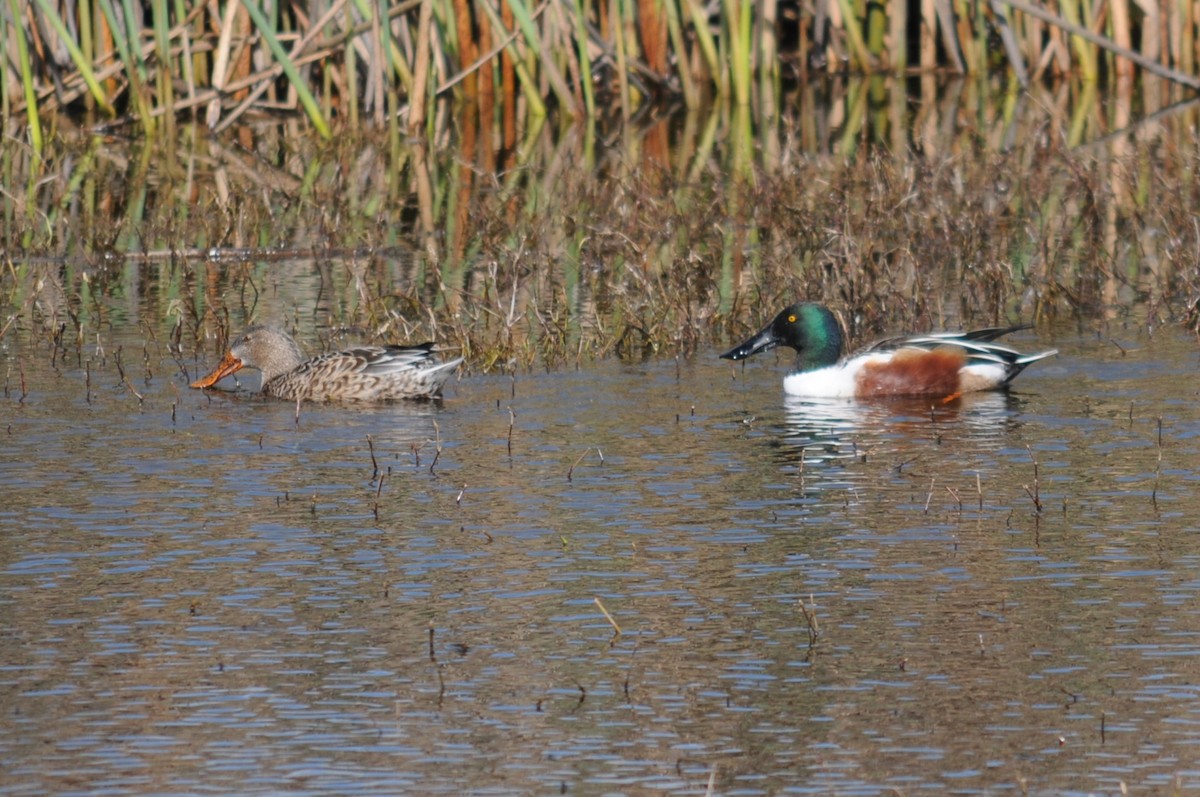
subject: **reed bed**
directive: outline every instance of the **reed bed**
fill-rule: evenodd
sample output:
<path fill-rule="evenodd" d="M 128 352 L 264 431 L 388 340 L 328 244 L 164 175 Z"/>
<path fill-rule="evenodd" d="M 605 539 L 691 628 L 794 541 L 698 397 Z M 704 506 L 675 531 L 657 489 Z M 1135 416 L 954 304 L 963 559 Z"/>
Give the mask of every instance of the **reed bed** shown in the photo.
<path fill-rule="evenodd" d="M 587 126 L 531 128 L 515 150 L 489 149 L 477 130 L 475 150 L 394 149 L 388 135 L 352 140 L 333 150 L 267 130 L 249 152 L 185 130 L 177 141 L 156 145 L 85 135 L 47 160 L 8 154 L 4 184 L 28 186 L 25 195 L 3 195 L 6 266 L 0 272 L 0 334 L 91 335 L 132 313 L 159 331 L 165 327 L 178 351 L 206 358 L 250 319 L 283 322 L 309 340 L 352 329 L 354 338 L 399 341 L 433 339 L 464 352 L 471 370 L 512 372 L 570 367 L 601 357 L 686 356 L 741 336 L 797 296 L 826 302 L 839 311 L 856 342 L 893 330 L 982 325 L 1006 321 L 1159 324 L 1185 321 L 1200 296 L 1200 148 L 1193 134 L 1196 106 L 1173 106 L 1147 82 L 1136 95 L 1144 110 L 1157 95 L 1161 110 L 1133 124 L 1134 95 L 1111 97 L 1102 105 L 1081 84 L 1010 105 L 1002 86 L 989 96 L 976 84 L 867 112 L 864 85 L 849 90 L 822 115 L 806 111 L 752 123 L 753 138 L 728 114 L 663 118 L 606 139 Z M 787 107 L 817 108 L 816 97 L 801 93 Z M 465 109 L 452 125 L 467 130 L 475 116 Z"/>
<path fill-rule="evenodd" d="M 305 4 L 107 0 L 10 0 L 3 4 L 3 73 L 0 78 L 4 116 L 22 115 L 34 150 L 44 147 L 43 127 L 61 112 L 93 114 L 114 130 L 169 133 L 179 120 L 198 121 L 216 131 L 265 114 L 300 113 L 322 138 L 372 125 L 405 136 L 431 131 L 437 100 L 451 95 L 477 103 L 481 119 L 499 118 L 508 132 L 552 110 L 574 118 L 618 113 L 626 119 L 667 97 L 696 110 L 715 100 L 747 105 L 768 99 L 781 83 L 802 82 L 814 73 L 897 74 L 943 70 L 979 76 L 1002 71 L 1022 84 L 1067 74 L 1093 81 L 1148 70 L 1196 89 L 1196 45 L 1200 37 L 1200 17 L 1193 3 L 1146 4 L 1117 0 L 992 0 L 986 3 L 963 0 L 869 3 L 864 0 L 817 0 L 811 3 L 735 0 L 541 0 L 318 0 Z"/>

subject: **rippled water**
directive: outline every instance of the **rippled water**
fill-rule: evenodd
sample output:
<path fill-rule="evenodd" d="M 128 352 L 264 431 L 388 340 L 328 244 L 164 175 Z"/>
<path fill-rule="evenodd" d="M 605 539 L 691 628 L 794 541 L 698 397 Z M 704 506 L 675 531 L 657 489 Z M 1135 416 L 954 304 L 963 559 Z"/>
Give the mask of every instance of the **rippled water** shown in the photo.
<path fill-rule="evenodd" d="M 743 369 L 707 353 L 690 362 L 606 363 L 575 372 L 470 378 L 453 385 L 444 403 L 377 407 L 307 406 L 189 390 L 180 368 L 132 329 L 118 329 L 89 372 L 11 334 L 0 359 L 7 381 L 2 406 L 0 794 L 333 793 L 603 793 L 732 794 L 1055 793 L 1200 786 L 1200 668 L 1197 361 L 1195 340 L 1173 331 L 1111 342 L 1066 334 L 1051 341 L 1016 335 L 1020 347 L 1057 346 L 1063 354 L 1022 374 L 1013 395 L 980 395 L 934 411 L 920 402 L 792 403 L 781 394 L 783 363 L 767 355 Z M 115 346 L 124 345 L 127 384 L 113 366 Z"/>

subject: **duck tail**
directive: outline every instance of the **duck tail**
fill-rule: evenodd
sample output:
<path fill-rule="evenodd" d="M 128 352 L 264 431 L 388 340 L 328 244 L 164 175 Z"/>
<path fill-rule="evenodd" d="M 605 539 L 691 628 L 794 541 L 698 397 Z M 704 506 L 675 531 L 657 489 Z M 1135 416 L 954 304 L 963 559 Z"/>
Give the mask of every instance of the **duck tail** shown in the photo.
<path fill-rule="evenodd" d="M 1008 372 L 1004 381 L 1004 385 L 1011 381 L 1027 367 L 1032 364 L 1038 361 L 1058 354 L 1058 349 L 1052 349 L 1041 352 L 1025 355 L 1021 355 L 1010 362 Z"/>

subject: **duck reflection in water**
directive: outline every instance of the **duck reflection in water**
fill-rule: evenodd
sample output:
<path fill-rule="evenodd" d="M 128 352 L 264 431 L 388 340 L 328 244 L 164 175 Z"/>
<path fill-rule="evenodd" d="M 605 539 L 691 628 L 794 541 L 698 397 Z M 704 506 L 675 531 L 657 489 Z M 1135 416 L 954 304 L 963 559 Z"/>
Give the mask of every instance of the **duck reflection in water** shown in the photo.
<path fill-rule="evenodd" d="M 810 398 L 787 396 L 782 428 L 771 436 L 777 446 L 777 456 L 784 463 L 850 460 L 912 453 L 929 445 L 967 446 L 973 450 L 998 450 L 1006 446 L 1013 428 L 1020 423 L 1020 398 L 1005 391 L 969 393 L 948 402 L 932 401 L 926 397 L 894 397 L 887 400 L 866 402 L 850 399 Z"/>

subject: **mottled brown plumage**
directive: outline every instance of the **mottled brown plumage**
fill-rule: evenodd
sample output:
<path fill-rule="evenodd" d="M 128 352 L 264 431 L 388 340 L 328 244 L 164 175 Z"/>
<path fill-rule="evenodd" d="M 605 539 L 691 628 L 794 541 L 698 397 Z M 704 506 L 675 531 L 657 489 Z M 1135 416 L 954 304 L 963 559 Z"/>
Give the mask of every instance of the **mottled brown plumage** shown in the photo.
<path fill-rule="evenodd" d="M 192 383 L 192 388 L 209 388 L 225 377 L 245 367 L 257 369 L 262 373 L 262 394 L 289 400 L 336 401 L 383 401 L 401 399 L 439 398 L 443 387 L 463 358 L 439 364 L 433 357 L 433 343 L 426 343 L 415 346 L 360 346 L 306 360 L 294 340 L 282 330 L 262 325 L 253 325 L 236 340 L 217 367 L 207 376 Z"/>

